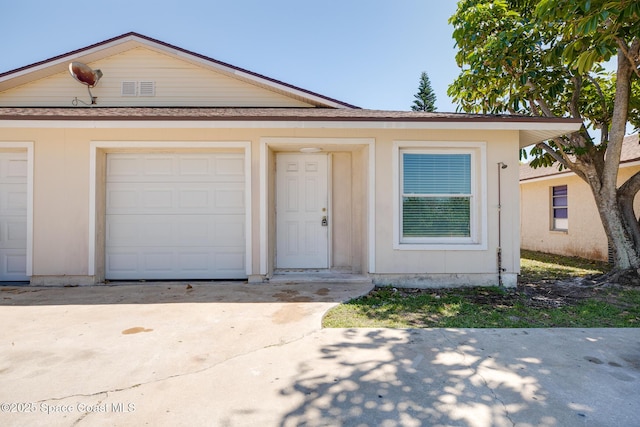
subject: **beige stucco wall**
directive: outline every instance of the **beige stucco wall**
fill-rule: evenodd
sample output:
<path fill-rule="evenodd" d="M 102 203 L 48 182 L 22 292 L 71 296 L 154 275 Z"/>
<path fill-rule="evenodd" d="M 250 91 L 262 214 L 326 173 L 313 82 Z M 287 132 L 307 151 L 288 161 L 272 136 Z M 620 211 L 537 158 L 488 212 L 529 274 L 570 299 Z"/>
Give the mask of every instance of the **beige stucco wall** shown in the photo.
<path fill-rule="evenodd" d="M 442 131 L 433 131 L 406 135 L 386 135 L 378 139 L 376 150 L 376 274 L 427 274 L 446 275 L 444 280 L 457 280 L 449 275 L 463 275 L 460 279 L 464 285 L 465 274 L 483 275 L 496 284 L 495 275 L 497 270 L 498 222 L 498 162 L 503 162 L 510 167 L 502 170 L 501 182 L 502 200 L 502 245 L 504 274 L 514 281 L 519 269 L 519 239 L 516 231 L 519 218 L 518 180 L 518 136 L 516 132 Z M 486 141 L 486 164 L 484 168 L 487 187 L 486 250 L 467 250 L 463 247 L 458 250 L 439 251 L 435 250 L 424 251 L 398 250 L 393 249 L 393 170 L 391 163 L 393 142 L 404 139 L 415 140 L 451 141 L 451 146 L 465 146 L 465 142 L 479 142 Z"/>
<path fill-rule="evenodd" d="M 332 250 L 334 266 L 351 268 L 355 272 L 374 272 L 381 277 L 399 273 L 405 274 L 454 275 L 463 281 L 474 275 L 484 275 L 494 282 L 497 270 L 496 253 L 498 234 L 498 219 L 497 162 L 504 162 L 510 166 L 502 172 L 502 239 L 504 275 L 513 281 L 519 270 L 519 256 L 518 137 L 517 131 L 438 131 L 383 129 L 133 129 L 59 128 L 4 128 L 0 137 L 1 141 L 34 141 L 34 174 L 33 277 L 63 277 L 72 282 L 90 281 L 89 272 L 90 141 L 180 141 L 186 144 L 193 141 L 250 142 L 252 157 L 251 229 L 252 233 L 251 270 L 258 275 L 261 259 L 260 193 L 262 188 L 260 171 L 263 141 L 292 138 L 302 141 L 311 137 L 314 145 L 322 145 L 333 157 L 333 202 L 341 219 L 336 218 Z M 407 251 L 393 249 L 393 182 L 392 147 L 394 141 L 449 141 L 453 145 L 468 142 L 486 142 L 486 185 L 487 209 L 485 250 Z M 104 152 L 98 149 L 96 196 L 97 228 L 103 227 L 101 197 Z M 342 149 L 331 142 L 334 138 L 375 140 L 375 153 L 370 153 L 365 145 Z M 370 224 L 369 196 L 368 192 L 370 180 L 369 157 L 375 155 L 375 202 L 373 209 L 374 223 Z M 269 270 L 272 266 L 275 231 L 270 226 L 267 231 Z M 266 161 L 271 189 L 273 152 L 269 148 Z M 273 224 L 273 204 L 268 202 L 268 224 Z M 373 229 L 375 236 L 369 241 L 368 229 Z M 105 244 L 97 232 L 97 246 Z M 370 243 L 375 243 L 375 253 L 370 253 Z M 96 275 L 102 274 L 96 263 Z M 350 185 L 337 185 L 348 180 Z M 373 258 L 376 264 L 368 265 Z"/>
<path fill-rule="evenodd" d="M 608 242 L 589 186 L 572 172 L 557 177 L 521 182 L 521 244 L 523 249 L 538 251 L 605 261 L 608 259 Z M 567 184 L 568 194 L 568 228 L 567 232 L 552 230 L 551 207 L 551 187 Z M 627 167 L 623 164 L 618 177 L 618 186 L 623 183 L 640 169 L 639 165 Z M 640 212 L 640 198 L 636 197 L 634 203 L 636 212 Z"/>
<path fill-rule="evenodd" d="M 341 269 L 347 269 L 351 272 L 352 264 L 353 237 L 352 232 L 353 228 L 352 207 L 353 194 L 352 189 L 352 170 L 351 153 L 335 153 L 331 155 L 331 179 L 332 187 L 331 218 L 330 216 L 332 234 L 331 239 L 331 248 L 332 266 Z"/>

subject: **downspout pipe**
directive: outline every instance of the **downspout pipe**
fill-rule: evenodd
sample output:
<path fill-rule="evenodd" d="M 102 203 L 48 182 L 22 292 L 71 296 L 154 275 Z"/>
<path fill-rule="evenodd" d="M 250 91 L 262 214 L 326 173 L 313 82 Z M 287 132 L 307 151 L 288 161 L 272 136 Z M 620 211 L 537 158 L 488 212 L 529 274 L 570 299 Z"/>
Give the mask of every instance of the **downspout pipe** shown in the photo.
<path fill-rule="evenodd" d="M 504 287 L 502 278 L 502 274 L 505 270 L 502 266 L 502 259 L 501 236 L 501 232 L 502 228 L 501 223 L 501 176 L 502 170 L 507 168 L 507 165 L 502 162 L 497 162 L 498 170 L 498 207 L 497 205 L 498 213 L 498 235 L 497 258 L 498 280 L 499 287 Z"/>

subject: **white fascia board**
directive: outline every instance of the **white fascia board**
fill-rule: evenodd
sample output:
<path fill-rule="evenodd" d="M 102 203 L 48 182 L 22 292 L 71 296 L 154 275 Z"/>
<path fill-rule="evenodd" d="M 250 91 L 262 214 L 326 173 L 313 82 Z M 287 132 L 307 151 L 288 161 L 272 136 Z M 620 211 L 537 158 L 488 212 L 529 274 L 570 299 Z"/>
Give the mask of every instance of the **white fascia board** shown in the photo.
<path fill-rule="evenodd" d="M 542 181 L 546 181 L 554 179 L 560 179 L 568 177 L 576 176 L 575 172 L 569 170 L 565 170 L 567 171 L 557 172 L 552 174 L 539 177 L 522 180 L 519 181 L 520 185 L 523 185 Z M 625 162 L 621 162 L 618 169 L 621 169 L 640 166 L 640 160 L 634 160 L 636 161 Z"/>
<path fill-rule="evenodd" d="M 540 177 L 523 180 L 520 180 L 519 183 L 521 185 L 555 179 L 559 179 L 567 177 L 573 176 L 576 174 L 573 172 L 569 170 L 565 172 L 555 173 L 551 175 L 548 175 Z"/>

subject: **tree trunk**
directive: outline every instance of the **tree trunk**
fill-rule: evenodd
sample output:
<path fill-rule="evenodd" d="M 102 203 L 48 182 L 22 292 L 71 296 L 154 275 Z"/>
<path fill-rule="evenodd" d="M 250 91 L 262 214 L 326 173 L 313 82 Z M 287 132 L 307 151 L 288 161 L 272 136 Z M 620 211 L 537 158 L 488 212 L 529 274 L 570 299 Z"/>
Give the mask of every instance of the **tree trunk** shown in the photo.
<path fill-rule="evenodd" d="M 635 215 L 630 219 L 629 204 L 631 202 L 631 211 L 637 183 L 633 177 L 628 181 L 629 185 L 621 187 L 621 192 L 617 188 L 617 180 L 623 141 L 627 122 L 631 87 L 630 82 L 635 67 L 624 54 L 622 50 L 618 49 L 618 60 L 616 76 L 616 91 L 608 144 L 606 151 L 604 164 L 598 182 L 589 182 L 593 192 L 595 199 L 610 246 L 613 250 L 614 262 L 614 269 L 618 271 L 633 270 L 636 277 L 640 271 L 640 257 L 635 239 L 640 233 Z"/>
<path fill-rule="evenodd" d="M 640 268 L 640 255 L 637 250 L 637 246 L 634 241 L 632 232 L 633 224 L 629 227 L 628 223 L 628 218 L 624 215 L 616 197 L 603 197 L 602 195 L 594 193 L 596 203 L 608 240 L 609 246 L 613 251 L 614 270 L 620 271 L 629 270 L 636 270 Z M 637 221 L 634 216 L 633 220 L 636 224 L 637 229 Z"/>
<path fill-rule="evenodd" d="M 634 206 L 633 202 L 636 195 L 640 190 L 640 171 L 628 179 L 617 191 L 617 198 L 619 207 L 626 227 L 633 241 L 635 248 L 640 248 L 640 225 L 638 221 L 638 218 L 634 210 Z"/>

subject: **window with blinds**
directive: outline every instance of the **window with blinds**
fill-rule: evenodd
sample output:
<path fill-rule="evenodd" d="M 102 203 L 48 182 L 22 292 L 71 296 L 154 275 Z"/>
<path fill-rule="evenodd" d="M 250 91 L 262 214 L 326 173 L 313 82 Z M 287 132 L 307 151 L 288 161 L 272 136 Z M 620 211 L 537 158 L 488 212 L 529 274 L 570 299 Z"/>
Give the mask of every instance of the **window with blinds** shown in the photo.
<path fill-rule="evenodd" d="M 401 242 L 410 243 L 431 242 L 435 239 L 444 238 L 448 240 L 470 239 L 472 235 L 472 221 L 474 197 L 472 187 L 472 154 L 468 152 L 464 153 L 434 153 L 414 151 L 401 151 L 401 158 Z"/>
<path fill-rule="evenodd" d="M 551 214 L 552 220 L 552 230 L 564 231 L 568 231 L 568 190 L 567 185 L 562 185 L 560 186 L 554 186 L 551 188 L 552 210 Z"/>

